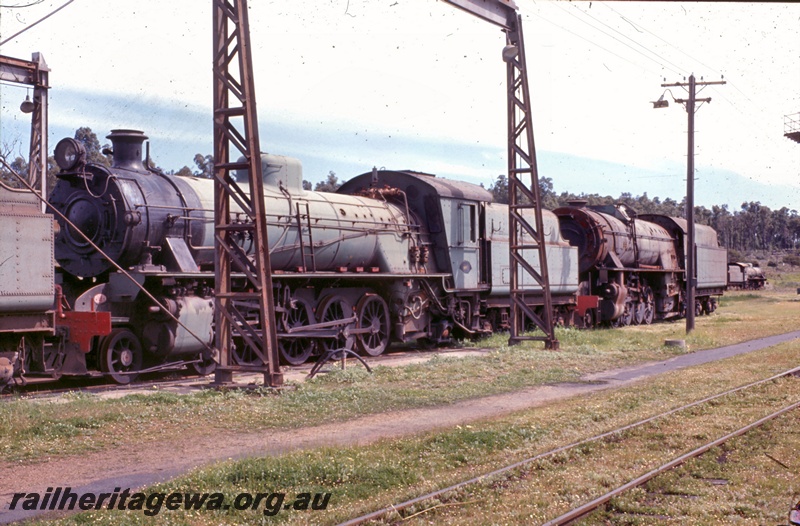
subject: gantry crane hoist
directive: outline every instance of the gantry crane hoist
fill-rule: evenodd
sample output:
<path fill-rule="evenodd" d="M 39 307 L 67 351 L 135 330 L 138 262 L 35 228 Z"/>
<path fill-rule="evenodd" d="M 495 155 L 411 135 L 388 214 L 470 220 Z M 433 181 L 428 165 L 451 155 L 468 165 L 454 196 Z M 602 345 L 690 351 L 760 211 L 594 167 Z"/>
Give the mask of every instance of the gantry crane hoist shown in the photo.
<path fill-rule="evenodd" d="M 21 106 L 21 111 L 31 114 L 31 126 L 28 169 L 28 183 L 38 191 L 39 195 L 46 196 L 45 192 L 47 168 L 47 149 L 49 69 L 41 53 L 33 53 L 31 61 L 4 56 L 0 56 L 0 80 L 33 88 L 33 101 L 28 96 Z M 44 201 L 42 207 L 43 212 L 45 208 Z"/>

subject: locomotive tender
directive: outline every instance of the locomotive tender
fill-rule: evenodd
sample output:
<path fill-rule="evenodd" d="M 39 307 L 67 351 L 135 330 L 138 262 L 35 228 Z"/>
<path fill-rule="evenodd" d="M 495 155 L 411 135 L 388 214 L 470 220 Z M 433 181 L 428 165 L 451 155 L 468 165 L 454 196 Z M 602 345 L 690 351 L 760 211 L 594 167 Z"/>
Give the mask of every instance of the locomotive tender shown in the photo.
<path fill-rule="evenodd" d="M 322 350 L 356 346 L 361 353 L 377 356 L 392 342 L 448 343 L 454 335 L 472 337 L 509 327 L 508 206 L 493 203 L 491 194 L 481 187 L 411 171 L 374 170 L 350 179 L 335 194 L 303 190 L 301 166 L 295 159 L 263 154 L 262 160 L 279 348 L 283 362 L 297 365 Z M 55 281 L 73 310 L 60 313 L 92 317 L 82 331 L 60 331 L 61 367 L 42 366 L 53 361 L 47 352 L 26 354 L 42 363 L 20 366 L 20 356 L 6 352 L 7 369 L 19 372 L 82 374 L 98 369 L 120 383 L 128 383 L 139 370 L 186 363 L 202 374 L 211 372 L 216 364 L 213 352 L 213 180 L 175 176 L 153 170 L 142 161 L 144 133 L 132 130 L 112 130 L 113 159 L 111 168 L 86 162 L 79 142 L 64 138 L 55 149 L 60 172 L 49 199 L 51 210 L 61 212 L 51 246 L 44 235 L 41 246 L 51 247 L 59 267 Z M 685 220 L 660 216 L 636 217 L 630 209 L 572 206 L 543 212 L 549 275 L 555 319 L 569 325 L 648 323 L 683 313 Z M 725 250 L 718 247 L 714 230 L 698 225 L 698 309 L 712 313 L 726 281 Z M 234 360 L 249 364 L 253 358 L 234 345 Z M 56 311 L 49 291 L 36 307 Z M 541 298 L 531 294 L 532 309 L 542 309 Z M 239 246 L 250 252 L 250 240 L 242 238 Z M 533 250 L 528 260 L 537 268 L 538 258 Z M 79 333 L 81 345 L 69 343 Z M 51 341 L 59 331 L 48 328 Z M 243 220 L 234 208 L 233 221 Z"/>
<path fill-rule="evenodd" d="M 86 372 L 85 355 L 91 351 L 93 340 L 107 335 L 111 330 L 110 314 L 105 313 L 64 311 L 61 287 L 55 284 L 55 271 L 53 261 L 54 220 L 51 215 L 43 213 L 39 199 L 29 190 L 11 187 L 0 181 L 0 389 L 15 378 L 31 373 L 57 377 L 64 371 Z"/>

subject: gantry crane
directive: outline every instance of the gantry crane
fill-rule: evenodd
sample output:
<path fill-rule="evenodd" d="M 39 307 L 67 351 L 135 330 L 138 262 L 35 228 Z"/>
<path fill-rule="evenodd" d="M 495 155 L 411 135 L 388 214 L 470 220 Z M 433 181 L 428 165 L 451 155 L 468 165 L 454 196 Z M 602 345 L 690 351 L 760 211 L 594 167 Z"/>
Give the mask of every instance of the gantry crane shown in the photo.
<path fill-rule="evenodd" d="M 220 364 L 216 373 L 216 383 L 229 383 L 235 370 L 256 370 L 264 373 L 265 385 L 278 386 L 283 382 L 279 367 L 271 274 L 263 196 L 262 174 L 246 0 L 213 0 L 214 78 L 214 112 L 216 295 L 215 305 L 216 345 L 220 353 Z M 552 308 L 533 130 L 521 18 L 512 0 L 445 0 L 451 4 L 500 27 L 506 34 L 507 44 L 502 53 L 507 65 L 508 106 L 508 158 L 511 295 L 511 343 L 527 340 L 543 340 L 547 348 L 556 349 L 558 345 L 552 322 Z M 231 347 L 234 336 L 241 345 L 247 345 L 261 359 L 263 366 L 242 366 L 231 363 Z M 249 281 L 248 291 L 231 290 L 231 268 L 242 269 Z M 250 194 L 244 192 L 230 175 L 232 170 L 248 169 Z M 253 239 L 255 260 L 250 261 L 237 242 L 243 235 Z M 247 217 L 245 222 L 231 223 L 230 212 L 231 198 L 241 207 Z M 238 307 L 255 303 L 260 306 L 259 320 L 249 319 Z M 535 294 L 544 296 L 544 308 L 540 315 L 531 308 L 527 298 Z M 529 322 L 537 326 L 545 336 L 524 335 Z M 231 160 L 231 145 L 246 159 L 241 162 Z M 538 271 L 526 257 L 536 254 L 539 265 Z M 530 276 L 542 292 L 529 288 L 532 283 L 526 276 Z M 529 221 L 532 210 L 534 222 Z"/>

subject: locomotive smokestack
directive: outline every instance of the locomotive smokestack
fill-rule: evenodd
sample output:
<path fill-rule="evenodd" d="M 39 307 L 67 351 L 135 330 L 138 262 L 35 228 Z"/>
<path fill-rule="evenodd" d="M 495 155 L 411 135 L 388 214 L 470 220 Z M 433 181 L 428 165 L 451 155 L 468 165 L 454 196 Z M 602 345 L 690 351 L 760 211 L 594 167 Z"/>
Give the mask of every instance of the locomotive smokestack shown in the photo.
<path fill-rule="evenodd" d="M 148 138 L 143 131 L 123 129 L 112 130 L 106 138 L 112 140 L 113 154 L 112 167 L 131 170 L 146 171 L 142 161 L 142 145 Z"/>
<path fill-rule="evenodd" d="M 582 208 L 587 206 L 588 202 L 588 200 L 582 199 L 573 199 L 568 201 L 567 200 L 568 205 L 573 207 Z"/>

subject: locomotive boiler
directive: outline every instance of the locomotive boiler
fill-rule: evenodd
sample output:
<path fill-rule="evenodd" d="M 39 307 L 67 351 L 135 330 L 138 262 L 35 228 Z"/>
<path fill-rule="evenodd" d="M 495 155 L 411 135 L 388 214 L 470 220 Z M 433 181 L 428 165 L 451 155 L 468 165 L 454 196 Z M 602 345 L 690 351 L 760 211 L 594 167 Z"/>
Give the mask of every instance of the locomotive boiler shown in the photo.
<path fill-rule="evenodd" d="M 113 160 L 110 168 L 89 164 L 81 172 L 63 171 L 50 197 L 50 206 L 63 212 L 68 219 L 106 254 L 99 252 L 71 227 L 67 226 L 56 241 L 55 255 L 62 267 L 73 276 L 94 277 L 106 274 L 113 267 L 107 256 L 124 268 L 153 265 L 188 272 L 213 269 L 213 186 L 211 180 L 192 177 L 174 177 L 146 167 L 142 161 L 142 144 L 147 138 L 139 131 L 115 130 L 108 137 L 113 143 Z M 382 270 L 403 269 L 397 251 L 405 246 L 400 240 L 407 229 L 405 213 L 390 204 L 353 197 L 306 191 L 302 189 L 302 176 L 298 161 L 278 156 L 265 156 L 265 198 L 270 217 L 268 234 L 274 270 L 294 270 L 305 266 L 299 237 L 312 208 L 315 238 L 314 265 L 318 271 L 353 266 L 381 266 Z M 378 225 L 392 225 L 378 230 Z M 234 205 L 233 215 L 238 216 Z"/>

